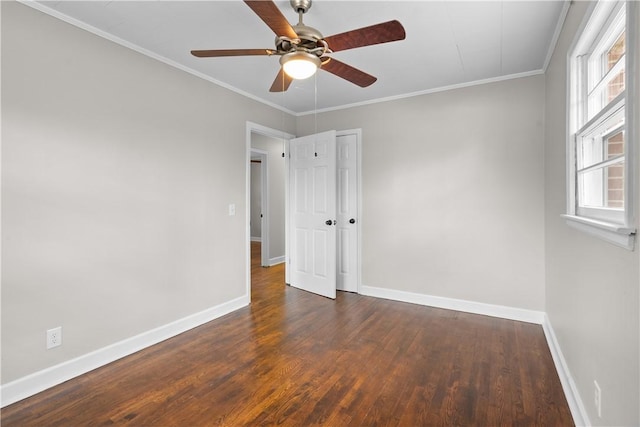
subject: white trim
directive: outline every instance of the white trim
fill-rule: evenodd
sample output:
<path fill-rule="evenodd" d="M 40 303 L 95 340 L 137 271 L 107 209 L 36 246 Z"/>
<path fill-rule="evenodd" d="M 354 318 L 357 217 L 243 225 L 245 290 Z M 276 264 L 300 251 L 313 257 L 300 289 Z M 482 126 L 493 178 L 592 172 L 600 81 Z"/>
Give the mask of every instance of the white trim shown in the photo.
<path fill-rule="evenodd" d="M 271 258 L 269 259 L 268 266 L 272 266 L 280 264 L 285 262 L 285 257 L 284 255 L 282 256 Z"/>
<path fill-rule="evenodd" d="M 622 230 L 622 234 L 630 234 L 634 232 L 634 230 L 628 227 L 623 227 L 624 218 L 622 210 L 618 208 L 602 208 L 578 206 L 574 216 L 587 220 L 591 220 L 604 223 L 606 228 L 617 230 Z M 624 230 L 630 230 L 628 232 Z"/>
<path fill-rule="evenodd" d="M 591 426 L 586 410 L 562 352 L 549 318 L 546 312 L 476 302 L 428 295 L 367 286 L 362 286 L 360 290 L 362 295 L 446 309 L 501 318 L 510 320 L 526 322 L 541 325 L 572 416 L 574 423 L 578 426 Z"/>
<path fill-rule="evenodd" d="M 618 119 L 622 116 L 620 113 L 625 106 L 626 91 L 624 91 L 620 94 L 606 106 L 601 109 L 596 115 L 574 132 L 579 135 L 593 132 L 596 128 L 600 127 L 611 117 L 619 116 Z"/>
<path fill-rule="evenodd" d="M 591 425 L 588 415 L 577 388 L 562 352 L 549 318 L 545 312 L 542 325 L 549 349 L 551 353 L 555 366 L 557 372 L 575 424 L 578 426 L 586 426 Z"/>
<path fill-rule="evenodd" d="M 607 222 L 569 214 L 560 215 L 566 220 L 567 225 L 573 228 L 599 238 L 617 246 L 630 250 L 634 250 L 636 229 L 626 227 L 622 225 Z"/>
<path fill-rule="evenodd" d="M 556 25 L 556 27 L 549 46 L 542 70 L 545 74 L 556 48 L 558 40 L 564 25 L 569 9 L 571 5 L 571 1 L 565 1 Z"/>
<path fill-rule="evenodd" d="M 397 100 L 462 88 L 531 76 L 544 74 L 549 62 L 559 35 L 558 27 L 561 28 L 567 13 L 564 9 L 558 22 L 552 41 L 542 69 L 513 74 L 430 89 L 393 96 L 374 99 L 355 103 L 336 106 L 323 109 L 303 112 L 296 112 L 242 90 L 195 70 L 127 41 L 46 6 L 33 0 L 16 0 L 20 3 L 103 38 L 190 74 L 251 99 L 296 117 L 345 109 L 361 106 Z"/>
<path fill-rule="evenodd" d="M 261 231 L 262 235 L 261 248 L 261 259 L 262 265 L 266 265 L 270 257 L 270 238 L 271 240 L 270 231 L 271 216 L 270 213 L 270 188 L 269 173 L 270 165 L 268 152 L 252 148 L 252 153 L 260 153 L 261 162 L 261 204 L 262 208 L 261 219 Z"/>
<path fill-rule="evenodd" d="M 262 238 L 260 237 L 252 237 L 254 236 L 250 237 L 251 242 L 261 242 L 262 240 Z"/>
<path fill-rule="evenodd" d="M 570 215 L 575 215 L 576 205 L 575 189 L 577 184 L 575 179 L 576 173 L 576 161 L 575 156 L 576 144 L 575 133 L 578 128 L 578 120 L 577 115 L 572 113 L 572 100 L 580 95 L 573 92 L 577 89 L 570 83 L 578 79 L 578 71 L 576 51 L 584 49 L 582 36 L 588 29 L 588 25 L 591 17 L 598 3 L 590 3 L 570 46 L 567 52 L 566 63 L 566 74 L 565 79 L 566 83 L 565 104 L 566 142 L 566 149 L 565 156 L 567 164 L 565 170 L 566 180 L 566 213 Z"/>
<path fill-rule="evenodd" d="M 637 1 L 632 1 L 627 5 L 626 28 L 628 38 L 627 45 L 630 53 L 627 62 L 625 89 L 626 96 L 625 100 L 626 118 L 626 143 L 625 162 L 629 165 L 625 169 L 625 200 L 629 201 L 628 205 L 625 210 L 625 225 L 637 225 L 637 203 L 636 196 L 638 188 L 639 171 L 638 146 L 640 142 L 640 58 L 638 51 L 640 47 L 640 31 L 637 27 L 640 23 L 640 7 Z"/>
<path fill-rule="evenodd" d="M 526 72 L 502 76 L 486 79 L 467 82 L 441 87 L 403 94 L 380 98 L 373 99 L 359 102 L 305 112 L 295 113 L 295 116 L 299 117 L 318 113 L 322 113 L 346 109 L 380 103 L 405 99 L 408 98 L 458 89 L 504 81 L 545 74 L 543 70 L 534 70 Z"/>
<path fill-rule="evenodd" d="M 362 225 L 363 221 L 362 184 L 362 131 L 361 127 L 356 129 L 350 129 L 336 132 L 336 136 L 356 135 L 356 154 L 357 204 L 357 219 L 356 223 L 357 231 L 357 263 L 356 272 L 357 278 L 356 283 L 357 285 L 356 292 L 361 295 L 362 277 Z"/>
<path fill-rule="evenodd" d="M 225 315 L 248 305 L 250 301 L 248 294 L 237 298 L 140 334 L 59 364 L 28 375 L 3 385 L 0 389 L 1 399 L 0 407 L 4 407 L 105 365 L 187 331 Z"/>
<path fill-rule="evenodd" d="M 566 190 L 567 194 L 566 209 L 567 214 L 562 216 L 569 226 L 622 248 L 633 250 L 635 245 L 636 223 L 636 195 L 638 171 L 638 160 L 636 156 L 638 134 L 640 134 L 640 122 L 637 118 L 638 79 L 637 74 L 640 60 L 637 50 L 639 41 L 637 26 L 639 15 L 636 2 L 630 1 L 626 2 L 626 29 L 628 36 L 626 55 L 626 74 L 625 91 L 587 123 L 580 124 L 572 103 L 577 102 L 579 94 L 575 83 L 578 79 L 578 57 L 584 52 L 588 52 L 596 39 L 601 36 L 602 28 L 620 2 L 593 2 L 588 9 L 575 36 L 567 55 L 567 66 L 566 121 L 567 125 L 566 144 Z M 625 111 L 625 190 L 625 207 L 619 218 L 609 215 L 612 211 L 601 209 L 597 210 L 598 215 L 588 216 L 582 215 L 593 215 L 583 207 L 578 207 L 576 197 L 576 150 L 577 144 L 576 135 L 589 131 L 607 118 L 615 109 L 620 108 L 620 104 L 624 105 Z M 625 224 L 616 224 L 617 220 Z"/>
<path fill-rule="evenodd" d="M 536 324 L 543 324 L 545 312 L 533 310 L 477 302 L 415 293 L 390 289 L 366 286 L 361 286 L 360 290 L 362 295 L 375 297 L 433 307 L 465 312 Z"/>
<path fill-rule="evenodd" d="M 246 124 L 249 137 L 251 132 L 257 133 L 262 135 L 274 138 L 279 138 L 285 140 L 285 141 L 292 138 L 295 138 L 295 135 L 294 135 L 282 130 L 279 130 L 265 126 L 249 121 L 247 121 Z M 249 143 L 251 142 L 249 138 Z"/>
<path fill-rule="evenodd" d="M 290 280 L 289 276 L 290 268 L 288 268 L 291 261 L 290 252 L 290 241 L 289 243 L 290 229 L 289 199 L 290 159 L 290 141 L 287 140 L 284 147 L 285 159 L 285 170 L 284 174 L 285 178 L 285 284 L 290 285 Z"/>
<path fill-rule="evenodd" d="M 2 152 L 5 152 L 2 148 L 2 140 L 1 135 L 3 135 L 2 130 L 2 120 L 0 120 L 0 189 L 2 182 L 2 166 L 4 163 L 2 160 Z M 2 256 L 2 243 L 0 243 L 0 278 L 3 277 L 2 272 L 2 260 L 4 259 Z M 2 204 L 2 197 L 0 197 L 0 224 L 3 224 L 2 219 L 2 211 L 3 213 Z M 2 75 L 2 55 L 0 55 L 0 82 L 2 82 L 1 73 Z M 0 336 L 0 362 L 2 359 L 2 340 Z M 3 391 L 2 386 L 0 386 L 0 407 L 1 407 Z M 2 288 L 2 280 L 0 280 L 0 300 L 1 302 Z M 0 118 L 4 117 L 2 114 L 2 102 L 0 102 Z M 0 5 L 0 24 L 2 21 L 2 8 Z M 2 98 L 2 84 L 0 84 L 0 101 Z M 2 31 L 0 31 L 0 46 L 2 46 L 2 35 Z M 1 373 L 0 378 L 1 380 Z"/>
<path fill-rule="evenodd" d="M 38 3 L 33 0 L 16 0 L 20 3 L 44 13 L 88 32 L 132 50 L 161 62 L 212 83 L 246 97 L 276 109 L 295 116 L 295 112 L 272 102 L 266 100 L 218 80 L 212 77 L 148 50 L 130 42 L 64 14 L 41 3 Z"/>
<path fill-rule="evenodd" d="M 468 82 L 447 86 L 382 98 L 378 98 L 351 104 L 340 105 L 312 111 L 296 112 L 225 83 L 212 77 L 157 54 L 100 29 L 64 14 L 43 4 L 30 0 L 17 0 L 18 2 L 86 31 L 125 47 L 197 77 L 241 95 L 296 117 L 339 110 L 407 98 L 434 93 L 497 82 L 544 74 L 546 68 L 487 79 Z"/>

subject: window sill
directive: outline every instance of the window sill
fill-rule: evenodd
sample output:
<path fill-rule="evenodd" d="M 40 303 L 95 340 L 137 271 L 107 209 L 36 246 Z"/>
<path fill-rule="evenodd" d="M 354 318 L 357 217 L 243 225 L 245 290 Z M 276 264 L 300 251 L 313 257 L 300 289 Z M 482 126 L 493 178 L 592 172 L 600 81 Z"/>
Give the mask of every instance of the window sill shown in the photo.
<path fill-rule="evenodd" d="M 634 249 L 636 229 L 623 226 L 622 225 L 568 214 L 561 215 L 569 226 L 615 245 L 632 251 Z"/>

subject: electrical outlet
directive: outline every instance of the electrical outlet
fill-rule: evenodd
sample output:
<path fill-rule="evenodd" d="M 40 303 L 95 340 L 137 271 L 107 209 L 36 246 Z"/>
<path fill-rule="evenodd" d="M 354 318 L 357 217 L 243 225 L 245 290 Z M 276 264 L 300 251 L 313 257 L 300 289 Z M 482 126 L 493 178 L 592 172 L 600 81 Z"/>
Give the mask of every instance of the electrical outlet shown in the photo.
<path fill-rule="evenodd" d="M 234 216 L 236 213 L 236 205 L 234 204 L 229 204 L 228 208 L 228 212 L 229 216 Z"/>
<path fill-rule="evenodd" d="M 50 329 L 46 331 L 46 348 L 49 349 L 62 345 L 62 330 L 60 326 L 56 328 Z"/>
<path fill-rule="evenodd" d="M 602 399 L 601 390 L 597 381 L 594 381 L 594 402 L 597 412 L 598 417 L 601 418 L 601 407 Z"/>

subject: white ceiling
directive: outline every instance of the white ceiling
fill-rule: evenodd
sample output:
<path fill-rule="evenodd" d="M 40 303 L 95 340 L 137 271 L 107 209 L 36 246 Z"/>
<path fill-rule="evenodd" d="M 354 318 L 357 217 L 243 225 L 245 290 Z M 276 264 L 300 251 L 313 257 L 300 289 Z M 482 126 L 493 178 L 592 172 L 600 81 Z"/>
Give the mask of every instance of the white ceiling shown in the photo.
<path fill-rule="evenodd" d="M 442 88 L 541 72 L 545 67 L 565 12 L 564 1 L 350 1 L 314 0 L 312 7 L 304 17 L 305 24 L 317 28 L 326 36 L 394 19 L 400 20 L 406 31 L 406 40 L 334 53 L 334 57 L 377 77 L 378 81 L 368 88 L 361 88 L 326 72 L 317 72 L 317 77 L 294 82 L 286 93 L 270 93 L 269 89 L 279 69 L 278 57 L 258 56 L 247 57 L 195 58 L 189 52 L 195 49 L 273 48 L 275 35 L 241 0 L 221 1 L 40 1 L 32 6 L 58 17 L 262 101 L 294 113 L 302 113 L 433 91 Z M 294 25 L 298 17 L 287 1 L 275 1 L 281 11 Z"/>

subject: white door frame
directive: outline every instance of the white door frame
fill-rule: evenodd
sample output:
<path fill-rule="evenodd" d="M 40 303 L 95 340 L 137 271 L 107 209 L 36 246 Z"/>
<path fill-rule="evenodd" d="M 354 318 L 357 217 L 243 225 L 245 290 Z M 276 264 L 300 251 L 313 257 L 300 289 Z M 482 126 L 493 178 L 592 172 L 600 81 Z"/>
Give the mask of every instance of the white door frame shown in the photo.
<path fill-rule="evenodd" d="M 351 130 L 337 131 L 336 133 L 336 137 L 351 135 L 356 135 L 356 157 L 357 201 L 356 200 L 357 208 L 356 228 L 357 236 L 357 252 L 356 281 L 357 287 L 356 293 L 361 294 L 362 262 L 362 220 L 363 216 L 362 201 L 362 129 L 349 129 Z"/>
<path fill-rule="evenodd" d="M 251 147 L 252 133 L 260 134 L 266 136 L 278 139 L 284 139 L 283 147 L 288 151 L 288 140 L 296 136 L 283 131 L 271 128 L 255 123 L 248 121 L 246 122 L 245 143 L 245 163 L 246 167 L 245 178 L 245 231 L 246 271 L 246 294 L 250 301 L 251 295 L 251 235 L 250 224 L 251 214 L 250 210 L 251 176 L 251 155 L 252 149 Z M 263 237 L 262 248 L 265 244 L 264 240 L 265 227 L 266 221 L 263 221 Z M 264 258 L 264 250 L 263 255 L 262 264 L 265 265 Z M 263 179 L 263 189 L 266 180 Z M 263 201 L 263 211 L 265 210 Z M 265 173 L 263 169 L 263 178 Z"/>
<path fill-rule="evenodd" d="M 336 132 L 336 137 L 353 134 L 356 135 L 357 141 L 357 195 L 358 217 L 356 223 L 358 236 L 357 243 L 357 293 L 361 295 L 362 279 L 362 221 L 363 217 L 362 198 L 362 129 L 351 129 Z M 285 174 L 285 237 L 285 265 L 288 266 L 290 261 L 289 252 L 290 247 L 289 240 L 290 230 L 289 207 L 289 139 L 285 140 Z M 285 267 L 285 282 L 289 285 L 289 269 Z"/>

